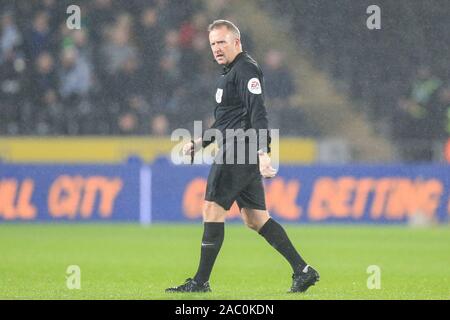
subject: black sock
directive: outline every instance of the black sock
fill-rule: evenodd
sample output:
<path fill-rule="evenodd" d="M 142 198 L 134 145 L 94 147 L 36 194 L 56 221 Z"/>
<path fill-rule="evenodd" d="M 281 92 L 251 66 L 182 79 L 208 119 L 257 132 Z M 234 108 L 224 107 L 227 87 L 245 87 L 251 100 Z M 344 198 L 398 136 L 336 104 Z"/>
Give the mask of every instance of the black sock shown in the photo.
<path fill-rule="evenodd" d="M 283 227 L 274 220 L 271 217 L 261 228 L 258 233 L 265 238 L 273 247 L 285 257 L 290 264 L 294 272 L 295 273 L 300 272 L 306 265 L 306 263 L 301 257 L 290 241 Z"/>
<path fill-rule="evenodd" d="M 193 279 L 199 283 L 204 283 L 209 280 L 209 279 L 214 263 L 222 245 L 224 237 L 224 222 L 204 222 L 204 231 L 202 241 L 200 262 L 197 272 Z"/>

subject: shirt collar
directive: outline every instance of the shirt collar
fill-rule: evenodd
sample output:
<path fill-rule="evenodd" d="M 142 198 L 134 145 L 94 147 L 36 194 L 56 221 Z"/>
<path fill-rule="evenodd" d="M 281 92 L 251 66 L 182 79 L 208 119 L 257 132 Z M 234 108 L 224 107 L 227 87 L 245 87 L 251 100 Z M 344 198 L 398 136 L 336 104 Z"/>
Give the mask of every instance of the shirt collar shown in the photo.
<path fill-rule="evenodd" d="M 224 74 L 228 73 L 237 61 L 243 56 L 248 53 L 245 51 L 243 51 L 239 53 L 232 62 L 224 66 L 223 67 L 223 74 Z"/>

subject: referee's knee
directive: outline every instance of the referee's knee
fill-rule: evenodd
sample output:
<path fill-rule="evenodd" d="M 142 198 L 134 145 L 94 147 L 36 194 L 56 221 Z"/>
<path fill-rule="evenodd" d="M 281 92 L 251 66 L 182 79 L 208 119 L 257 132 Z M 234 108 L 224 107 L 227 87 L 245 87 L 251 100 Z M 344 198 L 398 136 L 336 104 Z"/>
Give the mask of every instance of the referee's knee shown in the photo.
<path fill-rule="evenodd" d="M 224 222 L 226 217 L 226 210 L 219 205 L 214 202 L 206 201 L 205 202 L 203 208 L 203 221 L 206 222 Z"/>
<path fill-rule="evenodd" d="M 249 228 L 255 231 L 258 231 L 259 229 L 259 225 L 258 225 L 252 221 L 246 220 L 244 220 L 245 225 Z"/>
<path fill-rule="evenodd" d="M 244 224 L 249 228 L 253 230 L 258 231 L 259 227 L 258 223 L 253 219 L 247 215 L 245 214 L 242 215 L 242 216 Z"/>
<path fill-rule="evenodd" d="M 264 224 L 270 219 L 270 216 L 267 211 L 261 212 L 260 210 L 256 211 L 249 211 L 245 209 L 244 208 L 242 212 L 241 210 L 243 220 L 245 225 L 249 228 L 257 232 L 261 229 Z"/>

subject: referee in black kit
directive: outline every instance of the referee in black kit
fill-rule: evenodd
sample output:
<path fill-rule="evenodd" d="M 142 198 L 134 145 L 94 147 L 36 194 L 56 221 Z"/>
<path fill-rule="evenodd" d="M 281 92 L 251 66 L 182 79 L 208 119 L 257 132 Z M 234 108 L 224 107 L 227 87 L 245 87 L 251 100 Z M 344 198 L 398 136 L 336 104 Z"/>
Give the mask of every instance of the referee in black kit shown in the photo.
<path fill-rule="evenodd" d="M 260 234 L 271 245 L 285 257 L 292 267 L 293 271 L 291 292 L 304 292 L 319 280 L 319 274 L 303 260 L 292 244 L 282 226 L 272 219 L 266 209 L 262 178 L 272 178 L 277 173 L 271 164 L 270 154 L 270 138 L 266 110 L 264 104 L 264 85 L 262 71 L 258 65 L 242 48 L 239 29 L 231 22 L 226 20 L 216 20 L 208 28 L 210 45 L 216 62 L 224 68 L 223 74 L 219 77 L 216 94 L 215 121 L 211 128 L 219 130 L 224 138 L 217 140 L 221 157 L 215 159 L 209 174 L 203 210 L 204 231 L 202 241 L 200 263 L 196 274 L 180 286 L 166 289 L 166 292 L 207 292 L 211 291 L 208 281 L 215 261 L 224 240 L 224 224 L 227 212 L 236 200 L 243 219 L 246 225 Z M 187 155 L 209 145 L 214 139 L 207 140 L 204 134 L 203 137 L 184 145 L 183 152 Z M 239 130 L 245 133 L 244 139 L 229 138 L 229 132 Z M 239 161 L 241 156 L 239 144 L 244 145 L 245 149 L 244 163 Z M 257 138 L 253 141 L 246 133 L 252 131 Z M 230 152 L 230 148 L 237 148 L 239 152 Z M 254 159 L 251 152 L 254 148 Z"/>

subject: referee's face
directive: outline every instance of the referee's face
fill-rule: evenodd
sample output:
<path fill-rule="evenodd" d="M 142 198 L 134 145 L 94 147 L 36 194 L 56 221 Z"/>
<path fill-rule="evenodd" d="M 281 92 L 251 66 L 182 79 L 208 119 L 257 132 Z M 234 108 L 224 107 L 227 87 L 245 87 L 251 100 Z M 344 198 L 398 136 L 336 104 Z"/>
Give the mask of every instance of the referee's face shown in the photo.
<path fill-rule="evenodd" d="M 215 59 L 218 64 L 222 65 L 226 65 L 232 62 L 237 55 L 242 51 L 240 44 L 240 40 L 229 30 L 225 26 L 223 27 L 217 28 L 210 31 L 209 35 L 210 45 Z"/>

